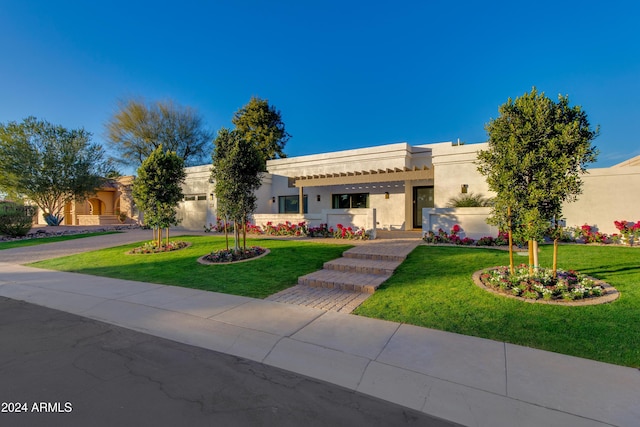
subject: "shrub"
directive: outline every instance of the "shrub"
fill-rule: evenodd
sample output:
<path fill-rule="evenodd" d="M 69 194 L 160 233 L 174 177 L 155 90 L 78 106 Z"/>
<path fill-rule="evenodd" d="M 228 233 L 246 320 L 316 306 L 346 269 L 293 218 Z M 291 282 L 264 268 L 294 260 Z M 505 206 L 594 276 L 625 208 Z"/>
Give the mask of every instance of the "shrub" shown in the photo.
<path fill-rule="evenodd" d="M 0 234 L 10 237 L 23 237 L 28 233 L 32 226 L 33 222 L 33 218 L 36 212 L 37 208 L 33 206 L 22 205 L 11 202 L 2 202 L 0 205 Z"/>
<path fill-rule="evenodd" d="M 485 197 L 480 194 L 476 194 L 472 193 L 464 194 L 458 197 L 454 197 L 449 200 L 446 207 L 452 207 L 456 208 L 463 207 L 488 207 L 492 206 L 492 200 Z"/>

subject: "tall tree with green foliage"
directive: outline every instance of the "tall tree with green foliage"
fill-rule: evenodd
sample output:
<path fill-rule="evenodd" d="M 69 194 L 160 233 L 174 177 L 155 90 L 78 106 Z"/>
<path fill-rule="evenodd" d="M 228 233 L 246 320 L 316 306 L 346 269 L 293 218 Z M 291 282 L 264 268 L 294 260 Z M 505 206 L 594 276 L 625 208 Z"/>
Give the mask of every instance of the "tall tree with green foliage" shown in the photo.
<path fill-rule="evenodd" d="M 248 218 L 256 209 L 256 198 L 255 191 L 260 187 L 264 162 L 262 155 L 256 146 L 251 142 L 243 137 L 241 133 L 223 128 L 219 132 L 215 142 L 215 149 L 212 156 L 213 160 L 212 177 L 215 187 L 214 191 L 218 202 L 218 215 L 225 218 L 225 228 L 230 219 L 234 224 L 234 249 L 237 253 L 240 249 L 239 234 L 241 230 L 243 234 L 243 248 L 246 252 L 246 225 Z"/>
<path fill-rule="evenodd" d="M 144 222 L 154 229 L 154 238 L 158 247 L 162 247 L 161 230 L 166 228 L 166 245 L 169 240 L 169 226 L 178 224 L 179 220 L 176 215 L 176 206 L 183 199 L 182 185 L 186 176 L 184 168 L 184 160 L 174 152 L 168 151 L 164 152 L 163 147 L 159 146 L 143 162 L 137 171 L 137 176 L 133 182 L 132 195 L 136 204 L 144 213 Z"/>
<path fill-rule="evenodd" d="M 486 178 L 490 189 L 496 192 L 493 212 L 489 222 L 509 231 L 519 239 L 528 241 L 530 254 L 529 265 L 533 269 L 533 243 L 541 240 L 551 223 L 561 218 L 563 203 L 575 200 L 582 190 L 581 175 L 586 172 L 586 165 L 596 160 L 597 150 L 591 143 L 598 135 L 598 129 L 592 129 L 585 113 L 580 106 L 570 106 L 568 97 L 560 95 L 556 103 L 542 93 L 538 93 L 534 86 L 531 92 L 513 100 L 509 98 L 499 109 L 500 116 L 490 121 L 486 127 L 489 137 L 489 148 L 480 152 L 478 156 L 478 169 Z M 557 255 L 557 238 L 555 251 Z"/>
<path fill-rule="evenodd" d="M 286 157 L 284 150 L 285 145 L 291 136 L 286 132 L 284 123 L 282 120 L 281 113 L 273 106 L 269 105 L 268 100 L 264 100 L 253 96 L 248 103 L 235 113 L 232 121 L 235 126 L 235 131 L 244 139 L 252 143 L 257 147 L 263 158 L 263 171 L 266 171 L 266 160 Z"/>
<path fill-rule="evenodd" d="M 51 225 L 58 225 L 62 218 L 61 214 L 66 203 L 73 200 L 81 201 L 87 198 L 103 185 L 105 177 L 113 172 L 113 168 L 100 145 L 91 143 L 91 134 L 83 129 L 71 130 L 30 116 L 21 123 L 11 122 L 0 124 L 0 190 L 10 194 L 28 198 L 40 208 Z"/>
<path fill-rule="evenodd" d="M 203 119 L 194 109 L 178 105 L 171 101 L 157 101 L 149 104 L 142 100 L 131 99 L 119 102 L 118 110 L 106 124 L 107 138 L 110 145 L 120 156 L 119 161 L 125 165 L 138 167 L 158 146 L 163 146 L 165 150 L 174 152 L 183 159 L 187 166 L 201 164 L 211 150 L 212 134 L 204 128 Z"/>

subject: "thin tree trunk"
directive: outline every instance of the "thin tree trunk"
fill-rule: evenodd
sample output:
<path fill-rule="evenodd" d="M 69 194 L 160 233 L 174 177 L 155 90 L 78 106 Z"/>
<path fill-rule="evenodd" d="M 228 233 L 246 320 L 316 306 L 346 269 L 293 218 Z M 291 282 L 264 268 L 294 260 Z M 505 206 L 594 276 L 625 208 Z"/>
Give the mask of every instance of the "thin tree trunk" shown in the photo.
<path fill-rule="evenodd" d="M 167 227 L 166 230 L 166 241 L 165 246 L 168 246 L 169 244 L 169 227 Z"/>
<path fill-rule="evenodd" d="M 243 220 L 243 251 L 246 252 L 246 217 L 244 217 Z"/>
<path fill-rule="evenodd" d="M 534 271 L 537 272 L 538 272 L 539 267 L 538 248 L 538 244 L 537 240 L 534 240 L 533 243 L 533 253 L 534 267 Z"/>
<path fill-rule="evenodd" d="M 557 236 L 554 240 L 553 257 L 553 265 L 552 269 L 553 277 L 555 280 L 557 277 L 557 265 L 558 245 L 558 239 Z"/>
<path fill-rule="evenodd" d="M 510 270 L 510 274 L 513 275 L 515 274 L 514 262 L 513 243 L 512 223 L 511 220 L 511 208 L 509 207 L 507 208 L 508 220 L 508 238 L 509 252 Z"/>
<path fill-rule="evenodd" d="M 224 229 L 226 245 L 226 250 L 229 251 L 229 242 L 228 231 L 228 227 L 227 218 L 225 218 L 224 221 Z"/>
<path fill-rule="evenodd" d="M 528 249 L 529 269 L 529 276 L 533 276 L 534 271 L 533 270 L 534 263 L 533 256 L 533 241 L 531 238 L 528 242 Z"/>

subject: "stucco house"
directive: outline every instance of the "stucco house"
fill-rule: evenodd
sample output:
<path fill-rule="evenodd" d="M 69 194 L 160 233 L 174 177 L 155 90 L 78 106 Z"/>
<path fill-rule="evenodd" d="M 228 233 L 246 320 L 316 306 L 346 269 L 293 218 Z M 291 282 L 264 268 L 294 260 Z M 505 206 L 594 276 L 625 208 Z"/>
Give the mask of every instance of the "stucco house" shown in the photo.
<path fill-rule="evenodd" d="M 375 237 L 376 230 L 428 230 L 456 223 L 461 224 L 467 235 L 473 238 L 496 234 L 497 230 L 487 225 L 485 220 L 489 212 L 488 208 L 445 208 L 450 199 L 464 193 L 470 192 L 492 197 L 484 178 L 474 164 L 479 150 L 487 149 L 487 144 L 462 144 L 457 141 L 412 146 L 405 142 L 372 147 L 272 160 L 268 161 L 261 188 L 257 191 L 258 207 L 252 219 L 255 224 L 305 221 L 311 226 L 325 224 L 335 227 L 338 223 L 365 228 Z M 621 219 L 640 220 L 640 198 L 636 197 L 633 189 L 640 187 L 640 156 L 609 168 L 591 169 L 584 177 L 584 191 L 577 202 L 565 205 L 564 212 L 567 225 L 591 224 L 608 233 L 616 232 L 612 221 Z M 182 219 L 181 227 L 188 229 L 200 229 L 216 220 L 217 203 L 210 178 L 211 164 L 186 168 L 187 176 L 184 186 L 185 197 L 179 208 L 179 215 Z"/>
<path fill-rule="evenodd" d="M 64 218 L 62 225 L 112 225 L 124 223 L 136 223 L 138 214 L 135 211 L 131 193 L 131 189 L 134 177 L 132 176 L 124 176 L 107 181 L 105 185 L 84 201 L 72 201 L 65 204 L 62 214 Z M 38 212 L 36 216 L 37 220 L 36 224 L 46 224 L 42 212 Z"/>

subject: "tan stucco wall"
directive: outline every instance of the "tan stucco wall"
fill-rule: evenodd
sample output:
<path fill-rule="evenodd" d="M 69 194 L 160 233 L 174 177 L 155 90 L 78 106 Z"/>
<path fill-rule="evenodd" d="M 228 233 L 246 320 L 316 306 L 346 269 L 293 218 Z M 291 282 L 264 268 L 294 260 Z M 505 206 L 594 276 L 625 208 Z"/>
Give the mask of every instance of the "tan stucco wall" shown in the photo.
<path fill-rule="evenodd" d="M 464 183 L 468 185 L 467 189 L 468 193 L 480 194 L 486 197 L 492 197 L 493 193 L 489 191 L 489 189 L 484 177 L 477 170 L 477 166 L 473 163 L 476 159 L 478 150 L 486 150 L 489 145 L 485 143 L 454 146 L 450 143 L 431 144 L 433 153 L 435 204 L 436 208 L 445 208 L 450 199 L 461 195 L 461 187 Z"/>
<path fill-rule="evenodd" d="M 566 220 L 567 226 L 578 226 L 587 224 L 598 227 L 599 231 L 609 234 L 618 232 L 615 227 L 613 222 L 617 220 L 640 221 L 640 177 L 640 166 L 631 166 L 627 167 L 618 167 L 591 169 L 582 178 L 584 183 L 583 192 L 575 203 L 566 203 L 563 209 L 563 215 Z"/>

